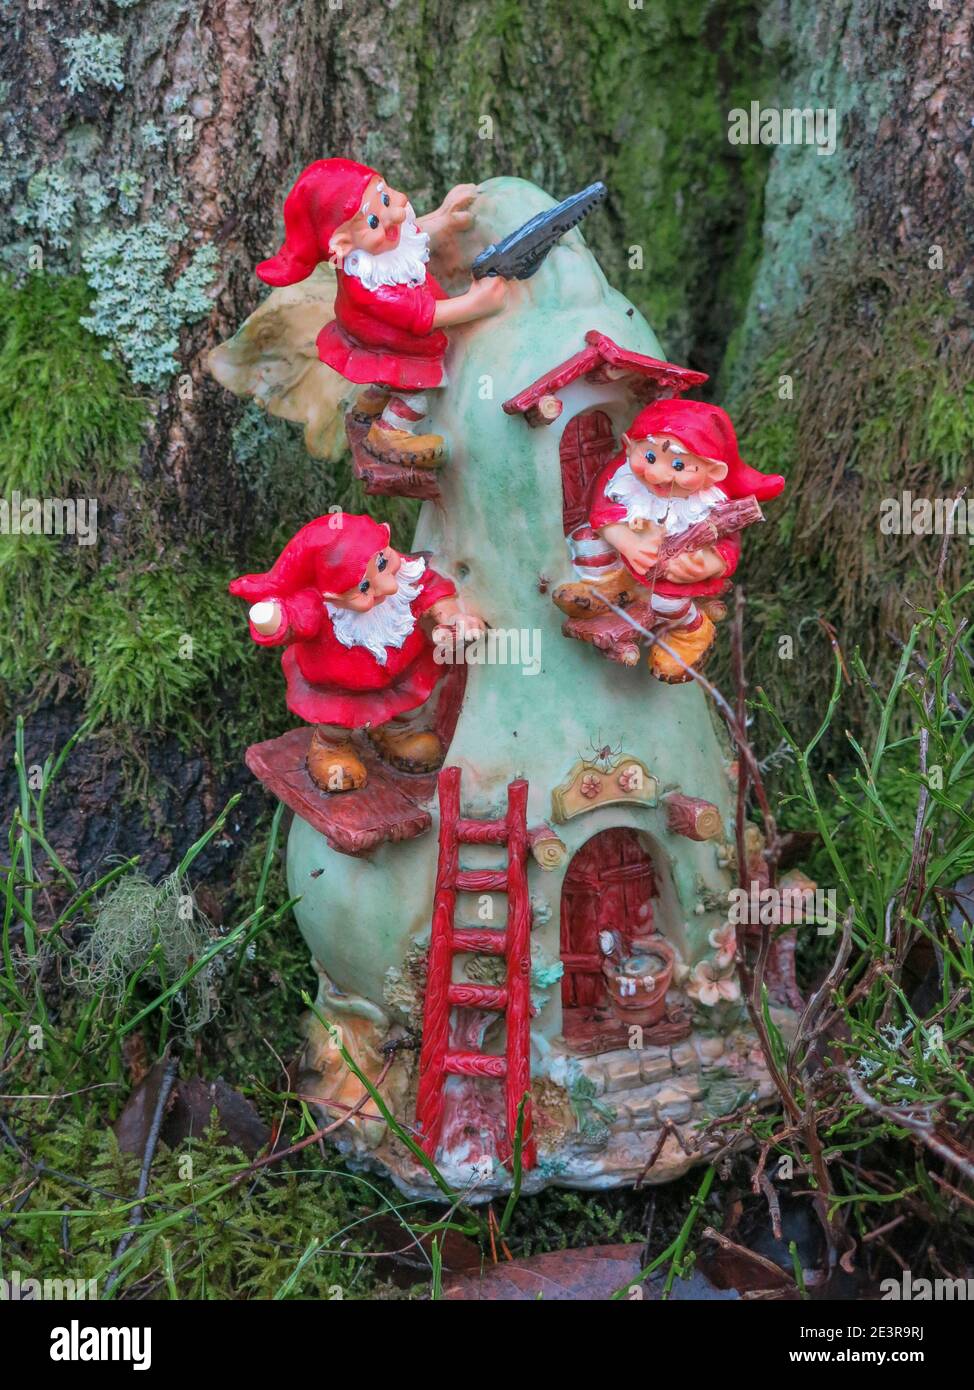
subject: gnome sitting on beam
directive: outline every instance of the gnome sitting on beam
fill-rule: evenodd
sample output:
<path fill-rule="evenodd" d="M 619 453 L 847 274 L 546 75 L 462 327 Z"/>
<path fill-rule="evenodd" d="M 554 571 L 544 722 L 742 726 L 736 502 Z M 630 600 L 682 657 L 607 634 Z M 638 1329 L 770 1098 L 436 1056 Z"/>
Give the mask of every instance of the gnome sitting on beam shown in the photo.
<path fill-rule="evenodd" d="M 308 753 L 308 772 L 323 791 L 338 792 L 365 787 L 368 773 L 350 738 L 350 730 L 363 728 L 381 757 L 402 770 L 415 773 L 435 771 L 445 754 L 434 728 L 435 700 L 430 699 L 447 667 L 435 657 L 444 644 L 476 638 L 486 627 L 478 615 L 461 611 L 452 582 L 431 569 L 423 558 L 401 554 L 389 545 L 389 527 L 363 515 L 336 513 L 309 522 L 290 540 L 268 573 L 241 576 L 229 584 L 230 592 L 249 601 L 250 636 L 261 646 L 286 646 L 282 658 L 289 710 L 316 727 Z"/>
<path fill-rule="evenodd" d="M 729 501 L 747 497 L 763 500 L 778 496 L 786 484 L 783 477 L 759 472 L 742 461 L 730 416 L 717 405 L 685 399 L 660 399 L 642 410 L 622 437 L 623 449 L 596 478 L 590 503 L 590 526 L 622 563 L 601 565 L 599 583 L 581 582 L 561 584 L 552 595 L 556 604 L 572 618 L 606 611 L 602 598 L 622 608 L 641 595 L 659 621 L 667 624 L 665 640 L 669 650 L 658 644 L 651 648 L 649 663 L 654 677 L 669 684 L 692 680 L 691 668 L 699 669 L 715 638 L 715 628 L 704 606 L 727 588 L 741 555 L 740 534 L 735 533 L 657 563 L 664 540 L 689 532 Z"/>
<path fill-rule="evenodd" d="M 350 382 L 366 386 L 354 406 L 354 417 L 371 424 L 363 447 L 379 460 L 404 466 L 435 467 L 443 457 L 443 437 L 419 429 L 428 411 L 426 390 L 445 385 L 444 360 L 448 340 L 442 329 L 494 314 L 503 307 L 507 282 L 495 275 L 472 283 L 467 292 L 450 298 L 427 270 L 431 239 L 436 246 L 470 224 L 469 205 L 476 191 L 472 185 L 456 186 L 439 209 L 418 221 L 406 194 L 391 188 L 376 170 L 342 157 L 313 162 L 299 176 L 284 204 L 285 242 L 277 255 L 256 267 L 258 276 L 273 287 L 287 286 L 306 279 L 322 260 L 335 264 L 338 284 L 334 318 L 317 336 L 319 358 Z"/>

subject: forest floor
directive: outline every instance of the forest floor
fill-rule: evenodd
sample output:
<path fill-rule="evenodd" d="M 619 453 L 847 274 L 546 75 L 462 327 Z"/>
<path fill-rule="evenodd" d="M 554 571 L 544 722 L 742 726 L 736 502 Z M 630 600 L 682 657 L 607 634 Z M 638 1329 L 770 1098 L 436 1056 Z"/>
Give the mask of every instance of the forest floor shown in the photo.
<path fill-rule="evenodd" d="M 48 800 L 68 759 L 86 755 L 81 738 L 32 770 L 19 722 L 14 757 L 19 792 L 0 871 L 2 1055 L 0 1105 L 0 1278 L 96 1280 L 97 1296 L 130 1299 L 371 1299 L 516 1295 L 516 1263 L 548 1255 L 549 1289 L 590 1290 L 594 1262 L 572 1252 L 613 1245 L 612 1288 L 599 1297 L 876 1297 L 884 1277 L 962 1278 L 970 1274 L 974 1226 L 972 933 L 974 690 L 965 612 L 971 587 L 919 617 L 889 689 L 879 691 L 860 661 L 831 641 L 835 684 L 818 733 L 802 747 L 777 720 L 761 691 L 722 709 L 745 769 L 742 808 L 763 823 L 771 869 L 788 829 L 814 830 L 817 839 L 804 868 L 821 885 L 835 885 L 842 919 L 834 934 L 799 933 L 798 968 L 807 1005 L 795 1044 L 787 1048 L 771 1021 L 762 979 L 769 934 L 739 962 L 743 996 L 776 1075 L 777 1104 L 763 1110 L 747 1102 L 714 1129 L 708 1159 L 678 1183 L 593 1194 L 559 1190 L 479 1206 L 452 1192 L 443 1205 L 408 1201 L 390 1183 L 348 1168 L 318 1135 L 321 1122 L 292 1089 L 288 1068 L 301 1047 L 299 1023 L 316 983 L 291 915 L 282 865 L 282 815 L 267 811 L 228 878 L 199 869 L 235 827 L 235 797 L 167 876 L 148 875 L 133 857 L 75 873 L 57 856 L 45 820 Z M 850 740 L 855 766 L 840 779 L 821 774 L 815 756 L 846 686 L 861 681 L 876 707 L 870 736 Z M 752 738 L 779 739 L 773 770 L 752 751 Z"/>

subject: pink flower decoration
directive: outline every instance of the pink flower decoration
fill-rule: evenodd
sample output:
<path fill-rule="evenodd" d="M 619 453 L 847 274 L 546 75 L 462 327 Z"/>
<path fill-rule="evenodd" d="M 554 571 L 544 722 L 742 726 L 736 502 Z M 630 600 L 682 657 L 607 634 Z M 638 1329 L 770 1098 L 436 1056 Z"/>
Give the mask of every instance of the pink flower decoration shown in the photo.
<path fill-rule="evenodd" d="M 714 963 L 721 972 L 734 963 L 736 954 L 736 931 L 734 925 L 728 922 L 708 934 L 708 941 L 715 951 Z"/>
<path fill-rule="evenodd" d="M 693 968 L 687 990 L 688 995 L 707 1007 L 712 1007 L 722 1000 L 731 1001 L 740 998 L 740 988 L 735 978 L 730 975 L 722 975 L 715 963 L 703 961 Z"/>
<path fill-rule="evenodd" d="M 635 765 L 630 765 L 620 771 L 617 777 L 617 783 L 621 790 L 625 792 L 633 791 L 639 788 L 641 777 L 641 771 L 639 767 Z"/>
<path fill-rule="evenodd" d="M 593 773 L 587 773 L 582 777 L 579 789 L 581 795 L 587 799 L 592 799 L 600 794 L 602 787 L 602 779 Z"/>

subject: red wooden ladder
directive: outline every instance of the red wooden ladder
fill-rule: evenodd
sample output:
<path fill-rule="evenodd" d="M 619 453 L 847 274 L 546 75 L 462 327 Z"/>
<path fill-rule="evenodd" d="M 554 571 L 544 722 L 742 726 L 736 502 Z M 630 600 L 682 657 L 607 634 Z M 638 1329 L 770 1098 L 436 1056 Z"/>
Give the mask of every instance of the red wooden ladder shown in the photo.
<path fill-rule="evenodd" d="M 520 778 L 509 784 L 506 818 L 495 820 L 469 820 L 460 816 L 460 768 L 443 768 L 438 778 L 440 819 L 438 861 L 431 929 L 417 1099 L 417 1120 L 425 1153 L 436 1157 L 443 1122 L 445 1081 L 449 1075 L 498 1078 L 505 1081 L 507 1134 L 503 1162 L 510 1164 L 519 1108 L 530 1086 L 530 937 L 531 915 L 526 862 L 531 840 L 526 821 L 528 782 Z M 505 1056 L 449 1050 L 451 1010 L 457 1006 L 493 1010 L 505 1016 L 507 1035 Z M 508 894 L 507 924 L 502 930 L 455 926 L 457 892 Z M 452 974 L 453 957 L 460 952 L 504 956 L 507 965 L 504 986 L 453 983 Z M 494 844 L 507 846 L 507 866 L 499 869 L 467 870 L 459 866 L 459 849 L 463 844 Z M 535 1166 L 536 1154 L 532 1133 L 530 1102 L 525 1100 L 522 1134 L 522 1163 L 525 1170 Z"/>

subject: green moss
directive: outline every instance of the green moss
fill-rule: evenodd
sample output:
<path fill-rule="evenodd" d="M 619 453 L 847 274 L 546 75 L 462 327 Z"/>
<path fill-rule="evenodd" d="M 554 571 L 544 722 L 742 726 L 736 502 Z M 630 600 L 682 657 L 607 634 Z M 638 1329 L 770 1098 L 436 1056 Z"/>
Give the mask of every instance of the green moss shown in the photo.
<path fill-rule="evenodd" d="M 147 522 L 127 538 L 125 558 L 101 562 L 69 539 L 59 545 L 47 537 L 0 538 L 0 606 L 9 616 L 8 639 L 0 650 L 0 682 L 8 688 L 8 703 L 74 687 L 85 696 L 86 713 L 99 725 L 123 726 L 133 735 L 176 736 L 183 744 L 205 740 L 213 753 L 238 747 L 259 732 L 256 711 L 263 699 L 270 711 L 274 663 L 258 663 L 242 629 L 239 607 L 225 591 L 235 565 L 219 546 L 170 547 L 163 558 L 151 530 L 151 511 Z M 249 713 L 247 718 L 230 720 L 225 742 L 221 721 L 211 722 L 215 710 L 237 704 Z"/>
<path fill-rule="evenodd" d="M 799 314 L 771 328 L 773 349 L 729 403 L 746 459 L 764 471 L 785 473 L 788 485 L 782 498 L 766 505 L 767 524 L 745 536 L 741 577 L 748 596 L 751 681 L 766 686 L 787 725 L 809 735 L 825 706 L 832 673 L 827 641 L 816 618 L 831 622 L 848 657 L 858 648 L 876 679 L 900 653 L 888 634 L 902 638 L 912 623 L 914 607 L 931 601 L 941 544 L 939 535 L 883 535 L 879 525 L 881 500 L 908 491 L 925 498 L 950 497 L 965 480 L 974 441 L 974 350 L 947 293 L 928 273 L 900 264 L 873 262 L 851 250 L 845 258 L 819 269 L 816 294 Z M 972 573 L 971 547 L 960 537 L 950 547 L 944 580 L 955 587 Z M 867 727 L 873 711 L 862 693 L 847 696 L 844 722 L 850 727 Z M 729 679 L 726 644 L 719 644 L 717 679 Z M 839 762 L 848 754 L 840 735 L 833 735 L 832 751 Z M 793 655 L 782 657 L 779 638 L 791 636 Z"/>
<path fill-rule="evenodd" d="M 284 1164 L 236 1188 L 231 1181 L 244 1169 L 245 1155 L 226 1145 L 215 1116 L 207 1129 L 172 1148 L 161 1142 L 153 1161 L 143 1223 L 130 1251 L 121 1283 L 154 1297 L 195 1299 L 244 1299 L 307 1298 L 321 1301 L 361 1297 L 375 1290 L 374 1259 L 355 1255 L 371 1244 L 367 1225 L 376 1185 L 336 1170 L 333 1155 L 324 1160 L 314 1149 L 302 1154 L 298 1169 L 289 1172 Z M 17 1268 L 22 1278 L 96 1279 L 98 1295 L 103 1297 L 115 1248 L 125 1231 L 141 1162 L 141 1155 L 121 1152 L 104 1115 L 91 1108 L 84 1122 L 67 1118 L 31 1132 L 31 1151 L 42 1175 L 18 1221 L 16 1261 L 8 1260 L 4 1275 Z M 11 1145 L 0 1150 L 0 1192 L 16 1194 L 22 1187 L 21 1157 Z M 60 1207 L 72 1212 L 70 1250 L 62 1248 Z M 356 1232 L 355 1252 L 342 1250 L 349 1229 Z"/>
<path fill-rule="evenodd" d="M 19 489 L 23 495 L 57 496 L 90 495 L 119 473 L 134 473 L 147 414 L 145 402 L 134 392 L 123 368 L 103 356 L 101 344 L 78 324 L 88 305 L 89 294 L 82 279 L 32 275 L 19 287 L 0 276 L 0 434 L 5 442 L 0 458 L 0 495 Z"/>
<path fill-rule="evenodd" d="M 259 934 L 243 951 L 222 954 L 169 1004 L 157 1007 L 164 983 L 181 977 L 188 961 L 213 944 L 214 933 L 196 910 L 187 922 L 185 885 L 172 877 L 153 887 L 136 873 L 125 875 L 79 908 L 72 948 L 49 937 L 25 964 L 21 982 L 32 1003 L 22 1014 L 11 990 L 0 992 L 0 1027 L 11 1054 L 22 1057 L 16 1078 L 22 1093 L 59 1095 L 54 1111 L 40 1125 L 24 1110 L 12 1121 L 19 1143 L 0 1145 L 0 1202 L 18 1226 L 5 1234 L 2 1276 L 95 1279 L 102 1297 L 117 1246 L 128 1224 L 142 1156 L 120 1151 L 112 1128 L 139 1075 L 140 1059 L 153 1060 L 168 1045 L 180 1062 L 180 1078 L 224 1079 L 248 1099 L 269 1131 L 283 1125 L 281 1147 L 309 1132 L 307 1110 L 281 1093 L 289 1085 L 278 1058 L 297 1056 L 301 991 L 312 988 L 313 972 L 292 924 Z M 214 1110 L 209 1123 L 198 1113 L 193 1134 L 178 1138 L 167 1124 L 153 1160 L 141 1224 L 126 1260 L 117 1294 L 182 1298 L 386 1297 L 375 1259 L 358 1253 L 388 1247 L 369 1219 L 378 1208 L 402 1209 L 404 1244 L 420 1212 L 383 1181 L 346 1172 L 333 1150 L 305 1149 L 294 1163 L 275 1164 L 235 1186 L 232 1180 L 247 1167 L 243 1153 L 226 1143 Z M 206 899 L 224 909 L 223 936 L 235 930 L 253 910 L 267 842 L 263 832 L 243 856 L 231 895 L 222 884 L 207 888 Z M 264 887 L 268 909 L 281 907 L 289 897 L 278 855 Z M 25 1046 L 28 1028 L 56 1007 L 57 1025 L 42 1048 Z M 23 1200 L 25 1152 L 37 1169 L 38 1180 Z M 62 1240 L 62 1208 L 71 1208 L 70 1240 Z M 146 1009 L 136 1035 L 120 1030 Z M 190 1039 L 181 1025 L 184 1005 L 195 1028 Z M 86 864 L 84 883 L 97 879 L 99 867 Z M 194 871 L 190 886 L 198 899 L 204 896 Z M 122 1047 L 133 1071 L 122 1068 Z M 215 1004 L 220 1015 L 203 1021 Z"/>
<path fill-rule="evenodd" d="M 695 0 L 676 6 L 664 0 L 647 0 L 641 9 L 589 0 L 570 6 L 545 0 L 530 9 L 507 1 L 453 16 L 453 29 L 443 33 L 443 13 L 402 6 L 389 17 L 395 46 L 420 55 L 417 82 L 404 76 L 399 104 L 416 114 L 395 140 L 402 152 L 396 174 L 420 207 L 458 180 L 481 181 L 500 174 L 522 175 L 562 197 L 598 177 L 610 187 L 610 204 L 587 220 L 583 231 L 610 280 L 645 313 L 672 358 L 685 361 L 691 350 L 707 370 L 716 370 L 722 346 L 748 299 L 760 248 L 763 189 L 771 151 L 760 146 L 730 146 L 727 137 L 727 110 L 770 94 L 776 78 L 775 60 L 758 36 L 759 5 L 747 0 L 721 5 Z M 388 137 L 380 118 L 366 156 L 383 162 L 387 155 Z M 448 81 L 441 66 L 444 46 L 453 56 Z M 536 78 L 539 63 L 547 68 L 542 88 Z M 432 150 L 437 187 L 429 188 Z"/>
<path fill-rule="evenodd" d="M 367 495 L 352 475 L 348 458 L 336 466 L 309 457 L 300 426 L 271 416 L 253 401 L 244 404 L 232 432 L 232 458 L 251 498 L 251 509 L 261 518 L 267 564 L 294 532 L 298 524 L 324 514 L 334 505 L 349 513 L 366 513 L 391 524 L 393 545 L 408 550 L 421 504 L 411 499 Z"/>
<path fill-rule="evenodd" d="M 186 744 L 205 741 L 211 752 L 236 753 L 247 740 L 270 736 L 288 723 L 277 663 L 249 642 L 241 604 L 227 593 L 227 581 L 242 568 L 226 530 L 200 514 L 186 527 L 158 486 L 140 477 L 139 448 L 150 415 L 124 370 L 85 327 L 89 291 L 81 278 L 33 275 L 21 287 L 0 279 L 0 433 L 8 443 L 0 464 L 0 497 L 94 499 L 98 505 L 97 543 L 81 546 L 74 537 L 0 535 L 0 606 L 8 618 L 7 639 L 0 647 L 0 687 L 9 706 L 52 692 L 78 691 L 95 725 L 124 727 L 136 735 L 174 735 Z M 308 457 L 300 429 L 242 406 L 229 463 L 238 472 L 263 527 L 248 566 L 267 566 L 299 523 L 336 505 L 355 511 L 368 510 L 392 522 L 397 545 L 408 547 L 419 504 L 406 500 L 365 497 L 346 465 L 332 466 Z"/>
<path fill-rule="evenodd" d="M 745 3 L 716 7 L 707 0 L 677 6 L 648 2 L 643 10 L 593 8 L 590 18 L 591 111 L 613 113 L 614 124 L 603 171 L 617 209 L 625 210 L 625 221 L 613 227 L 612 245 L 597 231 L 592 235 L 610 280 L 642 308 L 670 355 L 684 360 L 694 342 L 704 354 L 703 366 L 713 371 L 722 345 L 745 304 L 759 253 L 763 188 L 770 154 L 760 146 L 732 146 L 727 140 L 727 111 L 767 92 L 770 80 L 767 58 L 757 38 L 755 6 Z M 632 266 L 629 247 L 639 247 L 643 264 Z"/>
<path fill-rule="evenodd" d="M 0 432 L 7 443 L 0 465 L 0 497 L 94 499 L 98 502 L 98 543 L 81 546 L 74 537 L 0 535 L 0 607 L 7 616 L 7 639 L 0 647 L 0 680 L 9 701 L 75 688 L 85 696 L 88 713 L 101 723 L 122 724 L 135 731 L 172 732 L 189 741 L 228 687 L 250 709 L 259 704 L 258 683 L 270 684 L 272 663 L 257 663 L 240 628 L 238 607 L 225 591 L 236 566 L 223 543 L 164 538 L 157 531 L 163 503 L 139 478 L 139 447 L 148 417 L 146 402 L 134 390 L 125 372 L 78 322 L 87 307 L 87 289 L 80 279 L 37 275 L 18 288 L 0 279 Z"/>
<path fill-rule="evenodd" d="M 208 716 L 219 703 L 219 691 L 227 686 L 242 705 L 247 703 L 241 686 L 253 686 L 262 674 L 254 667 L 240 625 L 239 606 L 225 592 L 232 565 L 217 547 L 215 554 L 201 547 L 159 557 L 145 567 L 145 550 L 133 560 L 103 567 L 89 590 L 88 603 L 74 607 L 72 630 L 64 635 L 86 674 L 88 712 L 100 723 L 119 723 L 138 730 L 172 732 L 185 743 L 196 740 L 219 746 L 219 729 L 210 726 Z"/>

